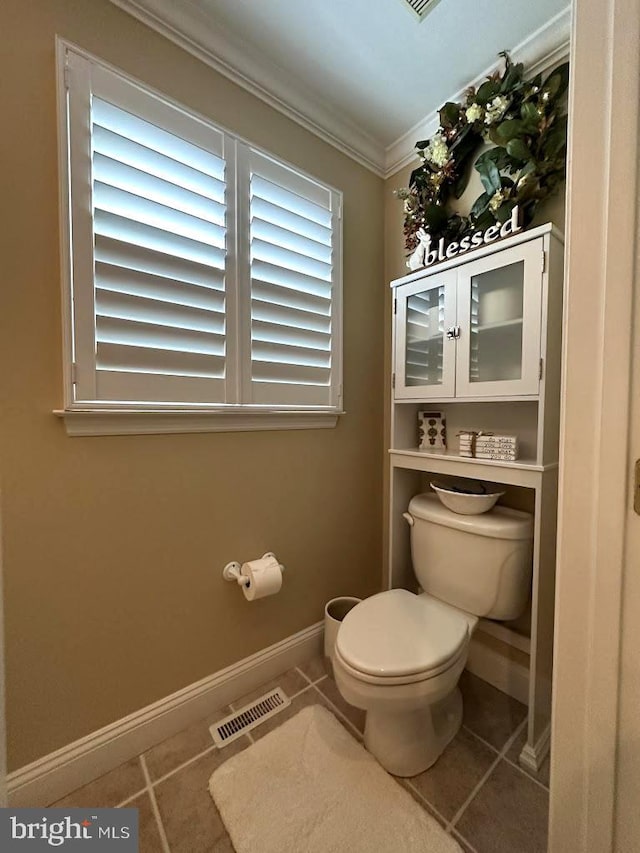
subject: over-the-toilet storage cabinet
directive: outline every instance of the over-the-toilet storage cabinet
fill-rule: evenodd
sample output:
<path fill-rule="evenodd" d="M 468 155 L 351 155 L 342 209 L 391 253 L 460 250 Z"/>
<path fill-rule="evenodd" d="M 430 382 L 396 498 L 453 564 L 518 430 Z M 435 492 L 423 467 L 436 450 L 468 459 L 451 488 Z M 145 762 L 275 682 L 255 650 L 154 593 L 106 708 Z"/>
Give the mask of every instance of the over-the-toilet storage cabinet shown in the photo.
<path fill-rule="evenodd" d="M 528 736 L 519 761 L 536 770 L 548 752 L 551 699 L 559 431 L 563 261 L 562 235 L 551 225 L 543 225 L 393 281 L 393 347 L 390 476 L 389 587 L 417 588 L 411 568 L 409 530 L 402 515 L 414 493 L 429 490 L 429 474 L 463 476 L 508 486 L 505 503 L 534 511 L 534 538 L 530 625 L 526 617 L 515 626 L 481 619 L 474 642 L 484 641 L 483 667 L 495 666 L 495 683 L 529 702 Z M 458 432 L 464 428 L 519 435 L 520 457 L 514 462 L 492 461 L 460 457 Z M 448 449 L 418 451 L 417 413 L 421 410 L 441 411 L 447 419 Z M 477 657 L 472 644 L 470 661 Z M 528 658 L 528 676 L 522 664 Z"/>

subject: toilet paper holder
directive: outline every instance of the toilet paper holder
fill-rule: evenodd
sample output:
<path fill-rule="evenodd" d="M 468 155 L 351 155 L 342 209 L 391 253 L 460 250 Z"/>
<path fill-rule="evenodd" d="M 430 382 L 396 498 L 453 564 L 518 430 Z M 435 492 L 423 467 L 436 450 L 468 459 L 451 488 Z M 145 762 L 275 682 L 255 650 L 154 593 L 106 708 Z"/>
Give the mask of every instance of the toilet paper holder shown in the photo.
<path fill-rule="evenodd" d="M 236 581 L 241 586 L 245 586 L 249 583 L 249 578 L 241 572 L 241 564 L 236 561 L 229 562 L 224 568 L 222 573 L 225 581 Z M 262 555 L 262 559 L 271 558 L 275 559 L 277 562 L 277 558 L 273 552 L 268 552 Z M 284 572 L 285 568 L 282 564 L 278 563 L 281 572 Z"/>

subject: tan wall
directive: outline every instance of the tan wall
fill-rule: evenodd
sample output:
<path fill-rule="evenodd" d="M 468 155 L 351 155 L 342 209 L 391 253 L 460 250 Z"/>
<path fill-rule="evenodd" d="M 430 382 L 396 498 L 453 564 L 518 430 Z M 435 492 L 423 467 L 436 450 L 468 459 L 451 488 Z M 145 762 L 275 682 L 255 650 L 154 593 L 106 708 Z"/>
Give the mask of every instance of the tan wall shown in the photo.
<path fill-rule="evenodd" d="M 367 595 L 378 588 L 381 547 L 383 311 L 383 181 L 104 0 L 4 0 L 0 13 L 3 36 L 3 131 L 0 143 L 4 174 L 0 357 L 2 365 L 2 440 L 0 453 L 4 506 L 9 762 L 14 769 L 320 620 L 325 600 L 340 593 Z M 187 435 L 69 438 L 51 411 L 62 403 L 54 39 L 56 33 L 344 191 L 345 409 L 336 430 Z M 252 558 L 272 549 L 289 568 L 280 596 L 249 605 L 236 587 L 223 583 L 220 570 L 228 560 Z"/>

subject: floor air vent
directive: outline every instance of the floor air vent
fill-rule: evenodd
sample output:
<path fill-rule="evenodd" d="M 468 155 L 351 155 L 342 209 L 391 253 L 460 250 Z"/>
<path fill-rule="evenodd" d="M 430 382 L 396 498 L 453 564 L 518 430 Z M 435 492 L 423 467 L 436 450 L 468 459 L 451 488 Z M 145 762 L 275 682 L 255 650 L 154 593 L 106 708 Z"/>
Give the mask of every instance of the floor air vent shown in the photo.
<path fill-rule="evenodd" d="M 290 705 L 290 701 L 282 689 L 278 687 L 231 715 L 216 723 L 209 728 L 216 747 L 221 748 L 251 730 L 264 721 Z"/>

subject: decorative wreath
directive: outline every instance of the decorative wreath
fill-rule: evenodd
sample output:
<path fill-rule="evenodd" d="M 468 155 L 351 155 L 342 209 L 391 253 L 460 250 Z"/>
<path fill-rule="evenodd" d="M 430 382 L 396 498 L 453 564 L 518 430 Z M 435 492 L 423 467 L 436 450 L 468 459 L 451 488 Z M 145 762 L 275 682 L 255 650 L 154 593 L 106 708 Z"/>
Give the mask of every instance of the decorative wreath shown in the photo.
<path fill-rule="evenodd" d="M 528 80 L 523 78 L 523 64 L 513 64 L 506 51 L 499 54 L 506 61 L 503 73 L 496 71 L 476 90 L 473 86 L 466 90 L 464 103 L 447 102 L 439 111 L 440 127 L 431 139 L 416 142 L 417 152 L 423 163 L 410 174 L 409 188 L 397 190 L 396 194 L 404 203 L 405 216 L 404 225 L 405 248 L 411 253 L 418 244 L 417 231 L 423 228 L 436 242 L 441 236 L 447 241 L 456 240 L 467 233 L 508 221 L 516 204 L 521 212 L 523 227 L 529 224 L 539 203 L 551 195 L 565 180 L 567 117 L 561 110 L 561 99 L 568 86 L 569 74 L 568 63 L 557 68 L 543 81 L 540 74 Z M 485 191 L 475 201 L 467 217 L 452 212 L 448 205 L 451 198 L 460 198 L 469 182 L 472 164 L 479 174 Z M 474 160 L 479 148 L 488 141 L 495 145 Z"/>

